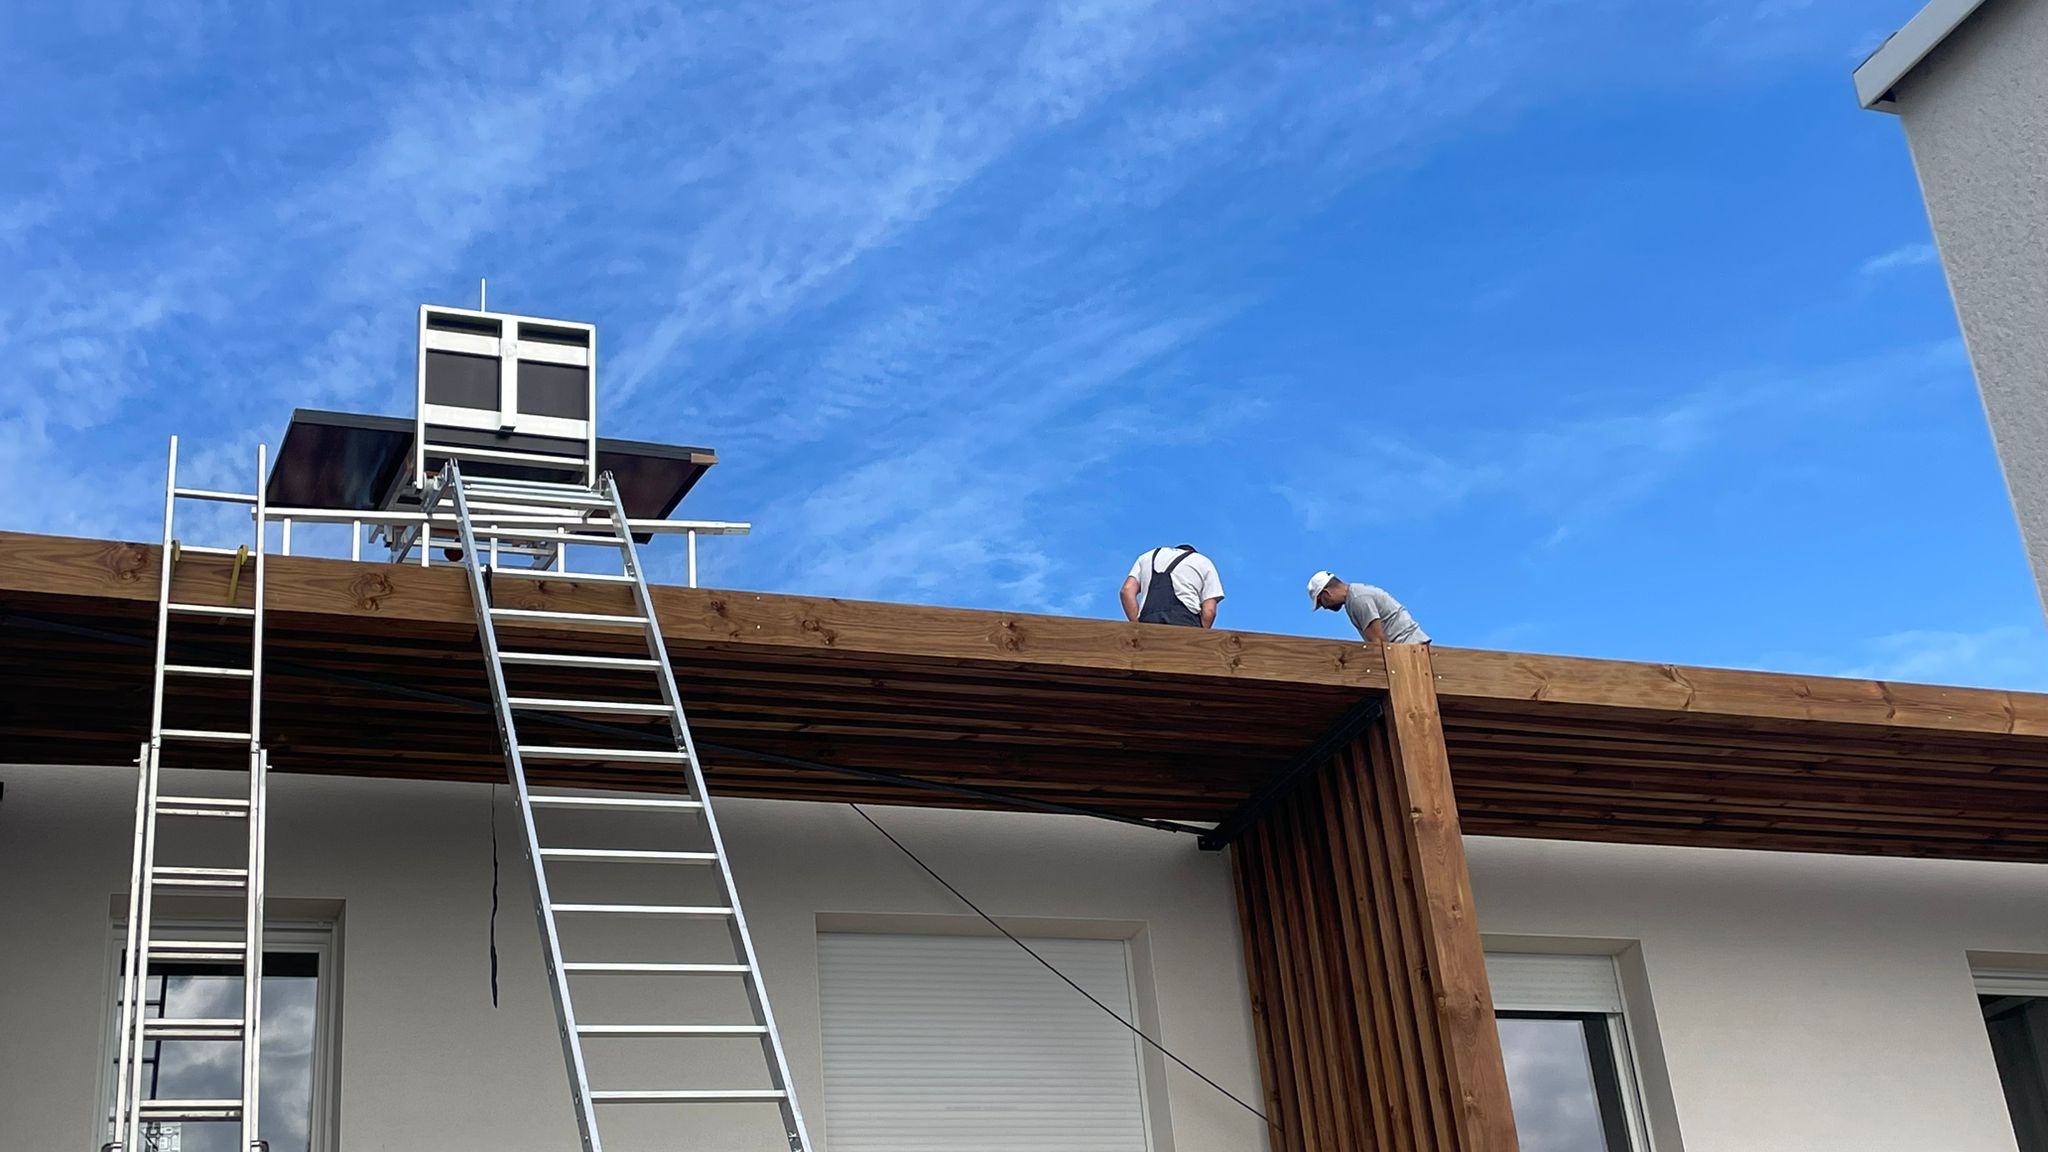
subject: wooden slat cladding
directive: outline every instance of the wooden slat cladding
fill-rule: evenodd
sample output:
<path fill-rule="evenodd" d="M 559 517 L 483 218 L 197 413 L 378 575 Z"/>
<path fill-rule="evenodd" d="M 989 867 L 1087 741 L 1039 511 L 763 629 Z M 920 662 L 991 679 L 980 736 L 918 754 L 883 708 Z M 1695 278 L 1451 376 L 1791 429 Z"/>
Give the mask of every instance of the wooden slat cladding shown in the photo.
<path fill-rule="evenodd" d="M 1294 1152 L 1514 1152 L 1517 1144 L 1449 774 L 1425 648 L 1389 649 L 1390 698 L 1385 716 L 1275 805 L 1233 848 L 1247 967 L 1274 1148 Z"/>

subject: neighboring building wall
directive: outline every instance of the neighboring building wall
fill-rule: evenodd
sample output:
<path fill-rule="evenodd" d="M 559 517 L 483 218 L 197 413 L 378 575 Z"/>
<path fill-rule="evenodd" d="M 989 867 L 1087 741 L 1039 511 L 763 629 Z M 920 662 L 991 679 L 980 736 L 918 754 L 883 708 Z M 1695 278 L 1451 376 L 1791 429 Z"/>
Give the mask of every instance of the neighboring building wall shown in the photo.
<path fill-rule="evenodd" d="M 1516 936 L 1636 942 L 1685 1152 L 2014 1152 L 2015 1142 L 1971 978 L 1970 951 L 2048 956 L 2048 869 L 2040 865 L 1944 862 L 1474 838 L 1467 845 L 1481 925 L 1491 949 Z"/>
<path fill-rule="evenodd" d="M 2048 65 L 2048 0 L 1991 0 L 1963 23 L 1895 88 L 1896 106 L 1905 126 L 1926 204 L 2038 585 L 2048 599 Z"/>
<path fill-rule="evenodd" d="M 271 897 L 342 902 L 340 1124 L 346 1149 L 433 1149 L 443 1152 L 575 1147 L 576 1140 L 513 817 L 500 794 L 502 1008 L 491 1009 L 486 946 L 491 876 L 487 789 L 479 786 L 273 775 Z M 1131 935 L 1141 1011 L 1153 1005 L 1162 1040 L 1206 1073 L 1255 1101 L 1258 1079 L 1227 856 L 1197 852 L 1190 838 L 1071 818 L 882 808 L 870 811 L 947 878 L 1013 926 L 1041 935 Z M 113 985 L 110 902 L 127 887 L 134 770 L 0 768 L 0 1149 L 96 1148 L 94 1086 L 100 1075 L 102 1006 Z M 817 946 L 821 912 L 826 927 L 957 931 L 971 915 L 845 806 L 727 800 L 719 810 L 812 1133 L 830 1147 L 822 1105 Z M 1210 1088 L 1153 1060 L 1147 1074 L 1168 1086 L 1171 1138 L 1156 1141 L 1157 1152 L 1235 1152 L 1263 1146 L 1261 1125 Z M 626 1086 L 699 1087 L 636 1074 Z"/>

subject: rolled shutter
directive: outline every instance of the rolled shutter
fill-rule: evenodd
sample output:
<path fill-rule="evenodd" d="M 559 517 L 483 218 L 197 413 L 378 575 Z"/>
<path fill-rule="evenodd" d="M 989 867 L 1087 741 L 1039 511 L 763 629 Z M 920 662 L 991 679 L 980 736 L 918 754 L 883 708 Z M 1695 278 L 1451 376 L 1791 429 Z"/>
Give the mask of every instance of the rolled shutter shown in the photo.
<path fill-rule="evenodd" d="M 1518 1011 L 1622 1013 L 1623 1007 L 1614 959 L 1610 956 L 1562 955 L 1522 953 L 1487 953 L 1485 960 L 1496 1011 Z"/>
<path fill-rule="evenodd" d="M 1031 1152 L 1054 1148 L 1076 1152 L 1144 1152 L 1148 1148 L 1136 1039 L 1013 944 L 1001 938 L 827 933 L 818 937 L 827 1141 L 834 1152 Z M 1122 940 L 1029 940 L 1047 960 L 1127 1020 L 1131 1016 L 1128 949 Z"/>

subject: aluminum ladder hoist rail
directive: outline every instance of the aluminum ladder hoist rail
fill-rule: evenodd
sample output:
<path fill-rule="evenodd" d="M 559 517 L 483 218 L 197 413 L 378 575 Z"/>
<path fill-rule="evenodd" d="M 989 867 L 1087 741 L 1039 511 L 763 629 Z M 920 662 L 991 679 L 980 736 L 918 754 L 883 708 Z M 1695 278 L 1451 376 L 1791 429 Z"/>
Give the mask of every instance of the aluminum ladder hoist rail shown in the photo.
<path fill-rule="evenodd" d="M 460 561 L 468 573 L 509 781 L 518 808 L 536 897 L 535 909 L 579 1134 L 585 1152 L 601 1152 L 600 1107 L 636 1103 L 673 1105 L 773 1103 L 779 1108 L 789 1152 L 811 1152 L 808 1138 L 753 946 L 634 541 L 614 480 L 604 473 L 594 486 L 464 479 L 453 461 L 424 495 L 423 511 L 432 518 L 440 501 L 452 497 Z M 532 568 L 495 568 L 493 558 L 534 540 L 536 533 L 617 552 L 635 604 L 632 612 L 594 620 L 591 613 L 557 613 L 497 607 L 492 600 L 492 575 L 531 574 Z M 759 1040 L 770 1083 L 767 1088 L 669 1086 L 593 1089 L 584 1054 L 585 1040 L 630 1042 L 650 1036 Z M 572 976 L 621 973 L 686 979 L 740 976 L 745 984 L 753 1021 L 744 1025 L 665 1021 L 591 1024 L 579 1021 L 573 1003 Z M 719 920 L 729 929 L 735 960 L 732 964 L 564 962 L 557 916 Z M 714 905 L 556 902 L 549 886 L 549 861 L 634 869 L 676 865 L 715 867 L 723 899 Z M 709 851 L 681 852 L 543 845 L 533 813 L 541 807 L 648 813 L 701 822 Z M 524 762 L 529 758 L 669 764 L 683 769 L 688 797 L 535 794 L 528 789 Z M 560 711 L 667 716 L 674 744 L 666 750 L 526 744 L 519 735 L 518 716 Z M 598 667 L 654 675 L 661 702 L 574 700 L 513 693 L 507 686 L 507 666 Z M 646 658 L 581 656 L 573 653 L 501 652 L 496 634 L 500 624 L 524 630 L 618 628 L 640 631 L 648 648 Z"/>
<path fill-rule="evenodd" d="M 244 494 L 178 486 L 178 440 L 172 436 L 168 454 L 149 740 L 140 748 L 129 893 L 119 999 L 114 1110 L 107 1150 L 145 1152 L 159 1124 L 236 1121 L 244 1152 L 267 1147 L 259 1136 L 260 1039 L 267 760 L 261 741 L 265 583 L 266 448 L 257 448 L 255 492 Z M 145 1097 L 143 1073 L 151 1046 L 167 1040 L 241 1045 L 240 1095 L 234 1099 Z M 216 964 L 241 970 L 243 991 L 240 1016 L 185 1019 L 166 1017 L 169 1005 L 146 995 L 152 961 Z M 179 767 L 179 751 L 204 743 L 243 744 L 248 753 L 245 796 L 175 796 L 161 792 L 162 769 Z M 155 897 L 159 890 L 242 896 L 243 912 L 240 940 L 160 938 Z M 246 732 L 165 726 L 166 698 L 188 680 L 244 680 L 250 691 Z M 242 867 L 158 863 L 161 821 L 188 817 L 202 830 L 224 820 L 244 822 L 245 855 Z M 246 505 L 252 509 L 253 543 L 233 550 L 181 546 L 175 535 L 176 507 L 180 499 Z M 169 663 L 169 634 L 174 620 L 211 621 L 213 627 L 249 629 L 248 666 Z M 173 598 L 175 568 L 180 552 L 234 557 L 234 567 L 219 604 L 188 592 L 186 601 Z M 245 563 L 252 568 L 250 605 L 235 604 Z"/>

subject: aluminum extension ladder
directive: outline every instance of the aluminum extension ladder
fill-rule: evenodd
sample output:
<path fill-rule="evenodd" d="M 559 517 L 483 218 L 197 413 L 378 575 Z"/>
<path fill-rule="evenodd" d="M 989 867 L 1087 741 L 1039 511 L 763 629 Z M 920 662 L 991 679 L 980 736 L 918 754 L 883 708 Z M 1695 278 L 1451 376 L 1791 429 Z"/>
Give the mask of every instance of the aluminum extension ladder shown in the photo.
<path fill-rule="evenodd" d="M 632 1103 L 685 1104 L 772 1102 L 778 1105 L 791 1152 L 811 1149 L 729 864 L 624 509 L 611 474 L 602 474 L 595 485 L 487 478 L 465 481 L 453 460 L 423 500 L 430 519 L 419 540 L 423 549 L 458 549 L 470 581 L 510 784 L 517 801 L 536 898 L 536 911 L 582 1148 L 602 1152 L 597 1106 Z M 584 1058 L 585 1040 L 654 1037 L 706 1038 L 759 1037 L 771 1085 L 765 1089 L 697 1088 L 592 1089 Z M 579 1021 L 572 1000 L 572 978 L 588 974 L 744 978 L 752 1024 L 634 1023 L 591 1024 Z M 730 931 L 735 963 L 639 963 L 565 962 L 556 923 L 558 915 L 721 919 Z M 724 902 L 716 906 L 556 903 L 549 892 L 549 860 L 639 868 L 651 864 L 716 866 Z M 533 810 L 540 807 L 667 812 L 701 821 L 711 851 L 659 851 L 550 847 L 539 843 Z M 542 759 L 588 763 L 659 764 L 683 769 L 689 792 L 681 798 L 531 793 L 524 762 Z M 665 716 L 673 745 L 662 749 L 569 747 L 530 743 L 519 734 L 518 717 L 545 713 L 596 716 Z M 507 684 L 507 666 L 649 673 L 658 682 L 660 702 L 585 700 L 513 695 Z M 543 611 L 498 606 L 492 599 L 493 582 L 546 579 L 630 586 L 635 607 L 631 615 Z M 528 629 L 628 629 L 643 634 L 647 656 L 631 657 L 500 649 L 496 634 L 501 625 Z M 551 568 L 498 565 L 499 554 L 536 556 L 551 565 L 567 543 L 617 550 L 624 574 L 565 573 Z M 453 495 L 453 516 L 435 506 Z M 436 536 L 435 527 L 455 528 L 453 537 Z"/>
<path fill-rule="evenodd" d="M 267 754 L 261 744 L 264 597 L 265 449 L 258 447 L 255 494 L 241 494 L 177 486 L 177 438 L 171 437 L 167 473 L 149 741 L 141 746 L 117 1039 L 115 1102 L 108 1148 L 144 1152 L 157 1147 L 159 1124 L 237 1121 L 243 1150 L 265 1147 L 259 1138 L 260 1032 Z M 239 1099 L 145 1099 L 143 1075 L 151 1045 L 164 1041 L 238 1042 L 242 1050 Z M 147 986 L 152 962 L 199 963 L 237 969 L 245 976 L 240 1016 L 187 1019 L 148 1015 Z M 162 768 L 179 766 L 177 750 L 203 744 L 227 744 L 247 748 L 247 786 L 244 798 L 164 795 L 159 789 Z M 243 867 L 186 866 L 158 862 L 158 835 L 164 819 L 243 820 L 246 833 L 246 857 Z M 158 938 L 155 897 L 159 891 L 242 896 L 244 907 L 240 941 Z M 210 679 L 246 684 L 249 702 L 246 732 L 165 726 L 166 698 L 174 686 Z M 250 633 L 248 666 L 167 663 L 172 621 L 190 618 L 245 624 Z M 174 534 L 174 513 L 180 499 L 247 505 L 252 509 L 253 543 L 233 550 L 179 544 Z M 234 569 L 221 603 L 173 599 L 174 570 L 181 553 L 233 556 Z M 243 567 L 253 562 L 249 605 L 235 603 Z"/>

